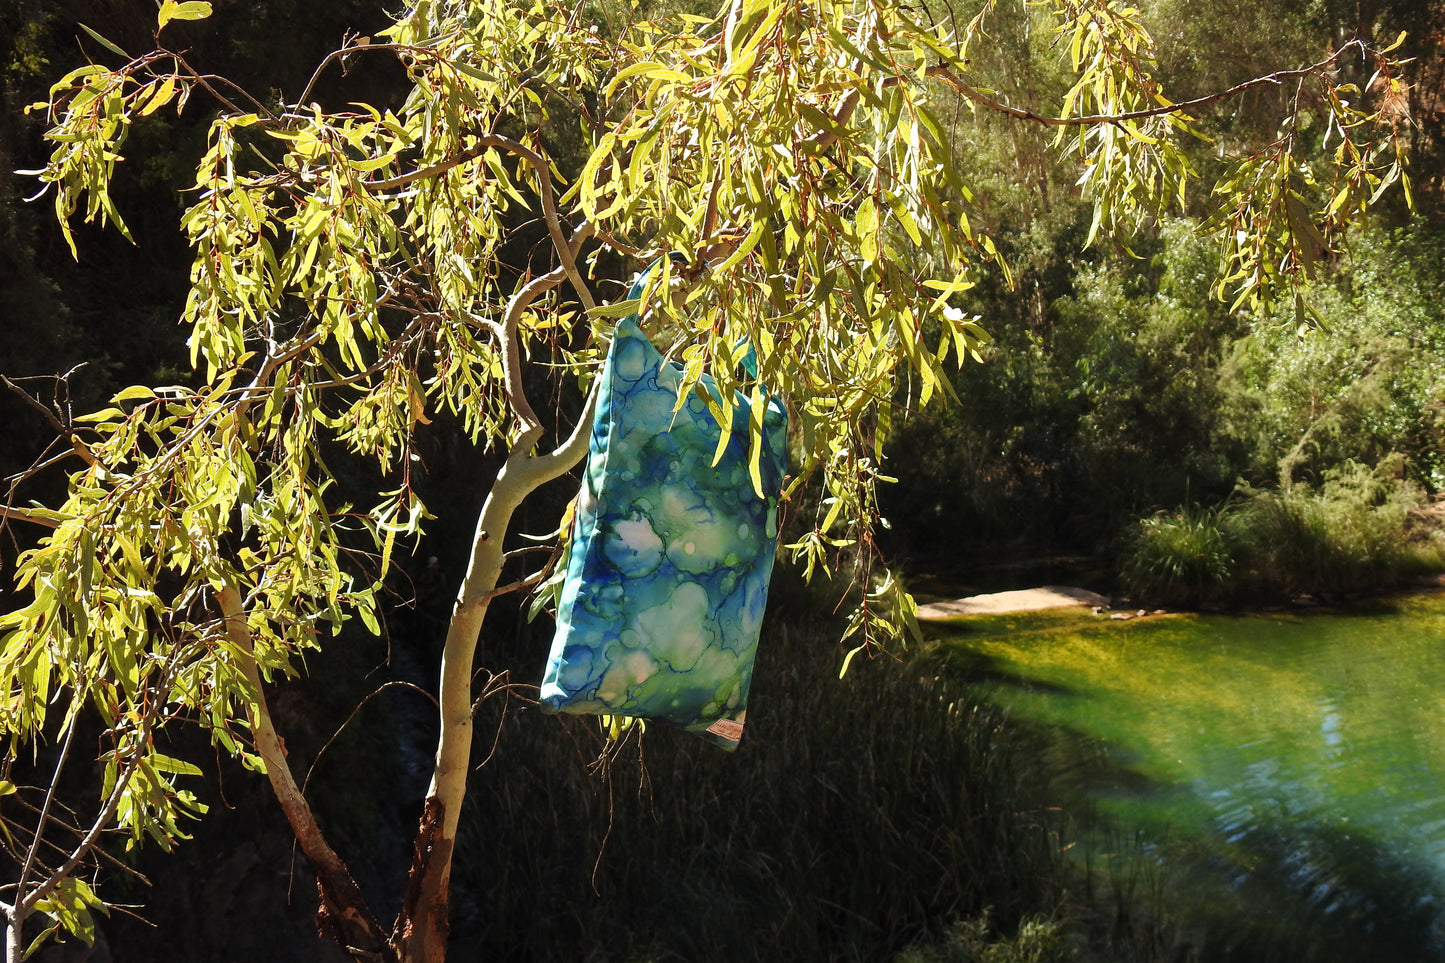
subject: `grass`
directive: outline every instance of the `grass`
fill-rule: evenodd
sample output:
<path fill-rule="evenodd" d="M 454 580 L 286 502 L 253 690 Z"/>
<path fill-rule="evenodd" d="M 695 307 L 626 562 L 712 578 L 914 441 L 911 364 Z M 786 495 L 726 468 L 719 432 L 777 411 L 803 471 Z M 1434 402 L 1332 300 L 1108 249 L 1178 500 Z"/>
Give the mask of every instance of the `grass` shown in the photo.
<path fill-rule="evenodd" d="M 595 721 L 548 719 L 527 707 L 503 728 L 495 759 L 477 775 L 459 844 L 454 954 L 504 960 L 672 961 L 884 960 L 919 947 L 957 943 L 965 929 L 972 944 L 1017 943 L 1024 928 L 1053 917 L 1064 902 L 1068 871 L 1061 847 L 1062 815 L 1041 803 L 1023 734 L 1014 733 L 998 711 L 966 697 L 963 682 L 928 660 L 859 662 L 839 681 L 836 625 L 779 616 L 762 647 L 746 735 L 738 752 L 727 755 L 695 737 L 657 726 L 601 758 Z M 496 718 L 478 723 L 488 733 Z"/>
<path fill-rule="evenodd" d="M 1131 597 L 1160 604 L 1196 607 L 1314 595 L 1347 595 L 1392 588 L 1409 576 L 1445 571 L 1445 542 L 1439 514 L 1429 510 L 1422 495 L 1412 486 L 1393 477 L 1388 463 L 1376 470 L 1351 463 L 1327 474 L 1319 487 L 1297 484 L 1281 492 L 1242 488 L 1231 501 L 1213 509 L 1193 508 L 1153 515 L 1140 521 L 1126 542 L 1120 565 L 1121 580 Z"/>
<path fill-rule="evenodd" d="M 1133 533 L 1123 562 L 1121 575 L 1129 594 L 1167 605 L 1199 605 L 1214 602 L 1223 594 L 1233 572 L 1235 560 L 1218 511 L 1190 507 L 1171 513 L 1159 513 L 1141 520 Z"/>

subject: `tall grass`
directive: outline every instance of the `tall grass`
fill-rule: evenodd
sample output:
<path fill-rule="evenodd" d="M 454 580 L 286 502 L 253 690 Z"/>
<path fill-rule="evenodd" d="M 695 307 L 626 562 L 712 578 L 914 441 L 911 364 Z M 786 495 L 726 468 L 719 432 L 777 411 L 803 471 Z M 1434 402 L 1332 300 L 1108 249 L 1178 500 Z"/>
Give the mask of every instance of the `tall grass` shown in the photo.
<path fill-rule="evenodd" d="M 1233 499 L 1216 509 L 1191 509 L 1141 519 L 1128 540 L 1120 563 L 1121 580 L 1132 597 L 1168 604 L 1205 605 L 1221 601 L 1242 602 L 1305 595 L 1349 594 L 1393 587 L 1408 576 L 1445 570 L 1445 542 L 1438 514 L 1428 511 L 1422 494 L 1414 486 L 1394 476 L 1391 461 L 1373 469 L 1351 462 L 1326 474 L 1318 488 L 1299 483 L 1275 492 L 1242 487 Z"/>
<path fill-rule="evenodd" d="M 988 932 L 1013 935 L 1025 919 L 1046 917 L 1061 906 L 1067 873 L 1059 839 L 1059 815 L 1042 804 L 1031 787 L 1042 783 L 1023 761 L 1032 757 L 997 712 L 964 696 L 964 683 L 927 659 L 906 663 L 881 659 L 855 666 L 839 681 L 835 626 L 783 616 L 762 645 L 746 735 L 737 753 L 725 754 L 697 738 L 656 726 L 600 764 L 595 722 L 550 720 L 528 707 L 506 723 L 492 761 L 476 777 L 459 843 L 454 951 L 461 959 L 614 961 L 883 960 L 922 940 L 943 939 L 954 924 L 988 918 Z"/>
<path fill-rule="evenodd" d="M 1129 593 L 1169 605 L 1198 605 L 1217 601 L 1233 573 L 1234 558 L 1218 511 L 1191 507 L 1171 513 L 1159 513 L 1141 520 L 1131 535 L 1121 568 L 1121 576 Z"/>

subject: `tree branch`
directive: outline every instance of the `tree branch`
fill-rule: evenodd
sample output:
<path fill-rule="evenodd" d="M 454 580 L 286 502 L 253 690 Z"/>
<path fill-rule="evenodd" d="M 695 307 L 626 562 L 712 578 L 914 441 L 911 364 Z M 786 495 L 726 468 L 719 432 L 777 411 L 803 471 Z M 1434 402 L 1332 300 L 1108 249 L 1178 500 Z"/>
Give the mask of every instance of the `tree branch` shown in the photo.
<path fill-rule="evenodd" d="M 238 590 L 228 583 L 215 593 L 223 618 L 224 634 L 241 653 L 241 668 L 256 697 L 246 707 L 257 750 L 265 764 L 268 780 L 301 848 L 317 872 L 322 901 L 317 920 L 344 946 L 386 960 L 396 960 L 395 953 L 370 911 L 344 860 L 327 843 L 286 761 L 285 754 L 271 720 L 254 651 L 254 644 Z"/>
<path fill-rule="evenodd" d="M 304 794 L 316 767 L 323 756 L 362 710 L 371 700 L 389 689 L 398 687 L 411 689 L 421 694 L 431 701 L 435 708 L 438 702 L 432 694 L 413 683 L 402 680 L 392 680 L 385 683 L 370 693 L 355 707 L 347 718 L 318 751 L 314 757 L 301 786 L 301 792 Z"/>
<path fill-rule="evenodd" d="M 4 375 L 0 375 L 0 381 L 42 415 L 50 425 L 69 441 L 76 454 L 80 456 L 89 466 L 96 467 L 98 461 L 87 445 L 82 441 L 70 426 L 61 423 L 58 417 L 48 408 Z"/>
<path fill-rule="evenodd" d="M 415 181 L 437 176 L 480 157 L 486 151 L 484 146 L 454 156 L 438 163 L 391 178 L 373 181 L 362 181 L 364 185 L 373 192 L 389 190 L 402 187 Z"/>
<path fill-rule="evenodd" d="M 946 65 L 941 64 L 927 68 L 927 75 L 945 80 L 966 98 L 987 108 L 1014 118 L 1050 126 L 1086 126 L 1125 122 L 1184 112 L 1235 96 L 1254 87 L 1269 85 L 1282 85 L 1285 81 L 1304 78 L 1318 74 L 1335 63 L 1346 51 L 1356 47 L 1365 55 L 1370 48 L 1357 38 L 1347 43 L 1324 60 L 1306 67 L 1276 72 L 1240 83 L 1226 90 L 1184 101 L 1141 110 L 1106 115 L 1100 114 L 1065 117 L 1041 115 L 994 100 L 962 80 Z"/>
<path fill-rule="evenodd" d="M 68 724 L 56 763 L 55 769 L 42 804 L 34 836 L 24 858 L 16 884 L 17 914 L 19 918 L 15 925 L 23 925 L 24 911 L 30 908 L 43 894 L 44 887 L 37 887 L 34 894 L 27 895 L 25 890 L 45 833 L 45 828 L 63 770 L 68 759 L 76 728 L 73 718 Z"/>
<path fill-rule="evenodd" d="M 531 149 L 505 136 L 492 133 L 479 134 L 479 140 L 483 145 L 503 148 L 529 163 L 534 169 L 538 177 L 540 198 L 549 233 L 569 279 L 584 307 L 589 310 L 595 308 L 596 304 L 589 289 L 577 268 L 572 246 L 563 234 L 553 195 L 550 166 L 545 158 Z"/>
<path fill-rule="evenodd" d="M 386 43 L 380 44 L 374 44 L 369 43 L 351 43 L 331 52 L 318 64 L 301 93 L 297 101 L 297 108 L 304 106 L 325 68 L 335 61 L 359 50 L 372 51 L 394 51 L 413 48 L 407 48 L 402 45 Z M 347 73 L 344 67 L 343 76 Z"/>
<path fill-rule="evenodd" d="M 51 528 L 57 528 L 59 524 L 57 520 L 40 515 L 31 510 L 16 508 L 0 505 L 0 518 L 5 518 L 25 521 Z"/>

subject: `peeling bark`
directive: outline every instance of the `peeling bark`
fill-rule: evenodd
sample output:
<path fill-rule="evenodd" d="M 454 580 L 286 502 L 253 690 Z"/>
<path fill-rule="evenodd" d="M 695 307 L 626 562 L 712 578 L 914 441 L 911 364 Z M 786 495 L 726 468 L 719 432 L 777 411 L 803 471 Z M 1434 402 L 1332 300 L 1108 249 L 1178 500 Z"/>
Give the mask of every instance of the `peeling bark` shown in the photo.
<path fill-rule="evenodd" d="M 418 937 L 426 944 L 444 946 L 449 933 L 448 898 L 449 869 L 452 845 L 442 832 L 444 808 L 440 800 L 430 796 L 426 802 L 413 845 L 412 861 L 401 908 L 392 933 L 392 945 L 404 946 Z M 434 858 L 446 863 L 445 871 L 434 875 L 432 868 Z M 440 890 L 434 892 L 435 885 L 427 885 L 427 880 L 440 880 Z"/>

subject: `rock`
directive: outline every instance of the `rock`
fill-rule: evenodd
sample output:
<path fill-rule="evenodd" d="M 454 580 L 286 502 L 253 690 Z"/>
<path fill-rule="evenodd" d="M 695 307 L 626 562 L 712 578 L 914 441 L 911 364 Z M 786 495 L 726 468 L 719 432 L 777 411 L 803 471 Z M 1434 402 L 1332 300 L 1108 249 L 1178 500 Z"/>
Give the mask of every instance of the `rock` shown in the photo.
<path fill-rule="evenodd" d="M 1101 610 L 1108 606 L 1108 598 L 1085 589 L 1068 586 L 1047 586 L 1039 588 L 978 595 L 956 600 L 919 605 L 918 617 L 923 620 L 951 618 L 964 615 L 995 614 L 1073 606 L 1096 606 Z"/>

